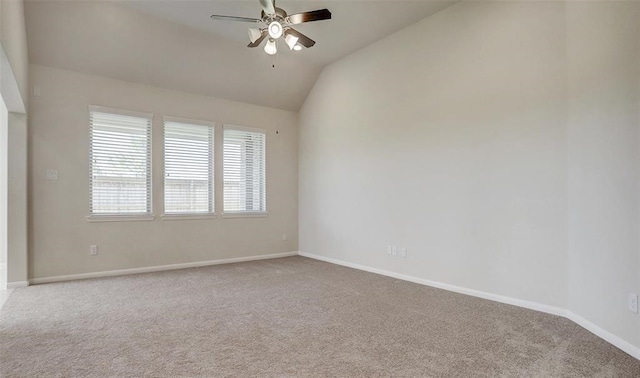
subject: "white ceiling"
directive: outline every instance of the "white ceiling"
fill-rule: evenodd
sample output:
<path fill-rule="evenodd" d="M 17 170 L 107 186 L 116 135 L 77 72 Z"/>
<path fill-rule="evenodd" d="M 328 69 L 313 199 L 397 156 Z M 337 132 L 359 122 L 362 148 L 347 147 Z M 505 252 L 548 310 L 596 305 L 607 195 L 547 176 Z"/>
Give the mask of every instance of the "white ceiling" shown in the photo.
<path fill-rule="evenodd" d="M 29 1 L 25 4 L 30 62 L 183 91 L 294 111 L 298 110 L 324 66 L 369 44 L 452 5 L 455 1 L 336 1 L 277 1 L 277 5 L 291 14 L 328 7 L 332 14 L 332 20 L 303 24 L 295 28 L 318 42 L 314 47 L 297 53 L 281 47 L 275 59 L 267 56 L 261 48 L 248 49 L 247 23 L 211 20 L 210 14 L 219 14 L 258 18 L 261 8 L 257 0 L 211 1 Z"/>

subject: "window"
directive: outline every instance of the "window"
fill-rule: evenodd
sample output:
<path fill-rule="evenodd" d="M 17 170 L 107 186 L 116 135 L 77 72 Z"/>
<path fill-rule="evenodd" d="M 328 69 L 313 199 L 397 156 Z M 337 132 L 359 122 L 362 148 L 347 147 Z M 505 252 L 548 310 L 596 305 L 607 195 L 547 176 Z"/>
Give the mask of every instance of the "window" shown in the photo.
<path fill-rule="evenodd" d="M 196 124 L 183 122 L 165 117 L 164 122 L 164 167 L 165 171 L 164 186 L 164 214 L 214 214 L 214 137 L 212 124 Z"/>
<path fill-rule="evenodd" d="M 266 136 L 264 130 L 259 130 L 225 125 L 224 129 L 223 158 L 224 182 L 224 213 L 266 213 L 265 167 Z"/>
<path fill-rule="evenodd" d="M 151 215 L 151 126 L 152 116 L 95 107 L 90 107 L 90 215 Z"/>

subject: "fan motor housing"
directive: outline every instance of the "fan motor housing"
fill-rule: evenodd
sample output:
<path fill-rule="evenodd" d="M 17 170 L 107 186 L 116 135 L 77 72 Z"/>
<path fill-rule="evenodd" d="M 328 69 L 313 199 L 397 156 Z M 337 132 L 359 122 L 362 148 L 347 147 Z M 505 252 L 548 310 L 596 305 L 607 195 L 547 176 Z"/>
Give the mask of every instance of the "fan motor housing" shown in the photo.
<path fill-rule="evenodd" d="M 262 9 L 261 13 L 261 18 L 264 23 L 269 24 L 271 20 L 272 21 L 276 20 L 274 21 L 284 22 L 287 17 L 287 15 L 286 11 L 281 8 L 275 7 L 275 14 L 273 15 L 267 15 Z"/>

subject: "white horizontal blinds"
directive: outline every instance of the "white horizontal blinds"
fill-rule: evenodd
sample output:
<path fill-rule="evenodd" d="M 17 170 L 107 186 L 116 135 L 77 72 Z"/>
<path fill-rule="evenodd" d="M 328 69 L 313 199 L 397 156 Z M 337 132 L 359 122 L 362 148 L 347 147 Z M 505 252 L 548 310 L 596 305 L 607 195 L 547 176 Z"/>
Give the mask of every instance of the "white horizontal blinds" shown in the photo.
<path fill-rule="evenodd" d="M 151 214 L 151 117 L 143 117 L 90 110 L 90 215 L 112 215 Z"/>
<path fill-rule="evenodd" d="M 224 171 L 224 213 L 253 213 L 266 212 L 265 171 L 266 136 L 264 132 L 256 131 L 250 131 L 240 128 L 225 126 L 224 135 L 223 167 Z"/>
<path fill-rule="evenodd" d="M 213 126 L 198 125 L 164 120 L 164 156 L 165 178 L 164 193 L 166 214 L 214 214 L 214 168 L 213 159 L 214 153 Z"/>

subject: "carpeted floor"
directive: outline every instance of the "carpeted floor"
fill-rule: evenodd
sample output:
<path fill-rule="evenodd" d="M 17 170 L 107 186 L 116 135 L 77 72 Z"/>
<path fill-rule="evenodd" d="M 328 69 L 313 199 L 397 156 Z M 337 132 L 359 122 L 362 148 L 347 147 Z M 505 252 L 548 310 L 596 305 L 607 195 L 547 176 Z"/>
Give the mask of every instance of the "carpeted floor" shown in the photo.
<path fill-rule="evenodd" d="M 299 257 L 137 275 L 42 285 L 15 290 L 0 312 L 0 377 L 173 376 L 329 376 L 352 377 L 401 376 L 521 376 L 560 377 L 583 376 L 640 376 L 640 362 L 566 319 Z"/>

